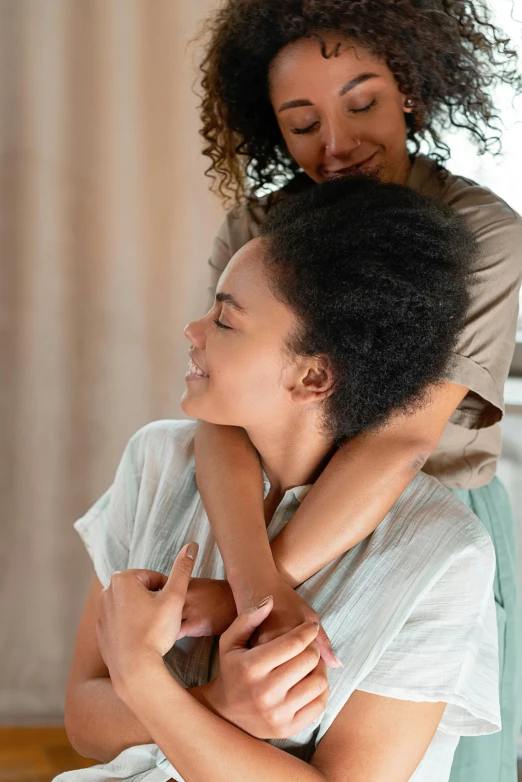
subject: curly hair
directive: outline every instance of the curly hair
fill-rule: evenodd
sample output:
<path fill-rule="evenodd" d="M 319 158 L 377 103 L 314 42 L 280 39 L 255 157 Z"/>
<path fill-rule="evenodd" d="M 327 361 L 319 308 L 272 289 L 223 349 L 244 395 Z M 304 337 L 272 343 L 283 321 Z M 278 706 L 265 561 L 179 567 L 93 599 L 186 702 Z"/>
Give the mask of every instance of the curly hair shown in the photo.
<path fill-rule="evenodd" d="M 323 407 L 325 428 L 339 444 L 359 432 L 382 424 L 394 410 L 414 410 L 425 401 L 428 386 L 441 380 L 463 324 L 469 298 L 469 273 L 476 249 L 475 241 L 460 216 L 447 206 L 440 205 L 403 185 L 385 184 L 367 177 L 330 180 L 277 203 L 262 223 L 260 235 L 268 240 L 264 259 L 274 294 L 297 315 L 299 327 L 289 338 L 288 350 L 300 356 L 325 355 L 334 377 L 334 390 Z"/>
<path fill-rule="evenodd" d="M 263 187 L 289 183 L 299 169 L 287 152 L 269 100 L 268 73 L 270 62 L 281 49 L 293 41 L 328 30 L 356 41 L 385 62 L 394 76 L 401 92 L 414 100 L 415 113 L 407 116 L 408 141 L 412 153 L 419 152 L 421 140 L 427 143 L 431 155 L 440 165 L 449 158 L 450 150 L 441 137 L 441 131 L 450 127 L 467 129 L 478 143 L 479 153 L 500 151 L 498 118 L 490 93 L 495 84 L 507 84 L 517 92 L 522 91 L 522 80 L 517 69 L 517 54 L 510 41 L 493 23 L 484 0 L 227 0 L 206 23 L 208 39 L 204 56 L 200 65 L 202 94 L 201 109 L 203 152 L 212 161 L 206 173 L 213 179 L 212 187 L 226 200 L 253 202 Z"/>

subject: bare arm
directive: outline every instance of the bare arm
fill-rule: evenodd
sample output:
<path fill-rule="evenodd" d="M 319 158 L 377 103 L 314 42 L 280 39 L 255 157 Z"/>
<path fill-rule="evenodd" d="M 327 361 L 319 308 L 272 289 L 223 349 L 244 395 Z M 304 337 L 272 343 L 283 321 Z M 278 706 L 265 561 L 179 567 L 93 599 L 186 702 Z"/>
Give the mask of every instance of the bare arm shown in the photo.
<path fill-rule="evenodd" d="M 342 447 L 331 461 L 292 519 L 273 542 L 272 551 L 279 570 L 288 582 L 294 586 L 304 581 L 328 563 L 367 537 L 385 517 L 409 483 L 421 469 L 437 445 L 449 418 L 468 391 L 466 387 L 446 382 L 432 390 L 430 403 L 413 414 L 395 414 L 386 426 L 375 432 L 362 433 Z"/>
<path fill-rule="evenodd" d="M 118 686 L 120 694 L 147 728 L 168 759 L 187 782 L 201 782 L 211 779 L 217 782 L 242 782 L 246 779 L 256 782 L 286 782 L 290 779 L 300 782 L 407 782 L 424 754 L 436 730 L 444 709 L 444 703 L 411 703 L 360 692 L 354 693 L 323 739 L 309 764 L 261 740 L 254 738 L 210 711 L 184 691 L 169 675 L 161 660 L 151 664 L 150 657 L 135 669 L 134 674 Z M 183 713 L 183 719 L 173 721 L 168 714 Z"/>
<path fill-rule="evenodd" d="M 395 414 L 388 424 L 375 433 L 362 433 L 339 449 L 294 516 L 272 543 L 272 553 L 268 550 L 262 502 L 260 466 L 255 452 L 243 430 L 200 423 L 196 437 L 196 459 L 198 484 L 239 610 L 272 591 L 275 581 L 274 561 L 278 571 L 291 586 L 301 583 L 331 561 L 361 541 L 376 528 L 436 447 L 446 423 L 467 392 L 466 387 L 446 382 L 432 389 L 430 404 L 412 414 Z"/>
<path fill-rule="evenodd" d="M 101 655 L 96 635 L 96 623 L 98 618 L 100 597 L 103 587 L 100 581 L 95 577 L 85 604 L 78 632 L 67 690 L 65 712 L 65 726 L 70 743 L 79 754 L 104 762 L 110 761 L 126 748 L 154 742 L 149 731 L 116 694 L 106 666 Z M 204 699 L 204 688 L 194 688 L 189 691 L 194 697 Z"/>

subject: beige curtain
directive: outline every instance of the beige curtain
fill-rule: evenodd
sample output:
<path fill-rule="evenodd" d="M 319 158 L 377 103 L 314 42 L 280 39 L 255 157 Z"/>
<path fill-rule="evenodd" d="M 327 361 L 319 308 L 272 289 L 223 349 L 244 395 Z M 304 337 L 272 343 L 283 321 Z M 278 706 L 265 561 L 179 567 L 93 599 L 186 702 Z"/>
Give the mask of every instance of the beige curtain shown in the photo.
<path fill-rule="evenodd" d="M 222 212 L 218 200 L 208 192 L 198 134 L 197 99 L 190 89 L 195 76 L 194 50 L 186 46 L 213 0 L 0 0 L 0 126 L 1 392 L 0 495 L 1 532 L 0 577 L 0 720 L 4 723 L 59 720 L 77 621 L 92 573 L 90 562 L 71 525 L 108 486 L 127 438 L 147 420 L 180 416 L 179 402 L 188 355 L 181 328 L 206 305 L 206 261 Z"/>

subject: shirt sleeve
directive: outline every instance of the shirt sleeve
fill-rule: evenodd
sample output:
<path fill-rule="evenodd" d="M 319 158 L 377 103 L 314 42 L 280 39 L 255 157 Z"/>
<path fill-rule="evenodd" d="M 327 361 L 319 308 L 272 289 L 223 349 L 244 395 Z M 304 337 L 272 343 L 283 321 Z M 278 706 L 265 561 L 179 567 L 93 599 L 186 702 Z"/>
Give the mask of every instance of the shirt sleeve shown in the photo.
<path fill-rule="evenodd" d="M 214 299 L 218 281 L 222 273 L 232 256 L 230 248 L 228 225 L 229 219 L 227 215 L 220 228 L 214 240 L 211 254 L 208 261 L 210 273 L 210 277 L 208 290 L 209 294 L 209 306 L 212 306 Z"/>
<path fill-rule="evenodd" d="M 92 560 L 96 574 L 103 586 L 107 587 L 115 571 L 127 569 L 128 565 L 133 521 L 135 516 L 138 487 L 137 472 L 134 464 L 132 439 L 125 450 L 117 470 L 113 484 L 92 507 L 86 514 L 75 522 L 74 527 L 80 536 Z"/>
<path fill-rule="evenodd" d="M 458 179 L 459 185 L 451 188 L 447 201 L 465 220 L 477 240 L 479 251 L 470 282 L 471 303 L 466 321 L 445 379 L 469 388 L 470 392 L 452 416 L 452 423 L 474 429 L 488 427 L 499 421 L 504 413 L 503 390 L 513 356 L 517 323 L 519 295 L 522 278 L 522 219 L 506 204 L 492 192 L 469 181 Z"/>
<path fill-rule="evenodd" d="M 357 689 L 383 696 L 420 702 L 447 702 L 439 729 L 449 734 L 464 736 L 482 735 L 498 731 L 501 725 L 499 703 L 498 645 L 495 606 L 493 595 L 494 555 L 491 545 L 479 552 L 475 546 L 470 546 L 451 565 L 420 602 L 368 675 L 357 685 Z"/>
<path fill-rule="evenodd" d="M 210 271 L 209 298 L 210 306 L 212 306 L 219 278 L 234 254 L 249 241 L 259 235 L 259 225 L 266 213 L 267 207 L 267 198 L 259 200 L 258 206 L 252 207 L 244 205 L 232 208 L 227 213 L 214 240 L 211 255 L 208 262 Z"/>

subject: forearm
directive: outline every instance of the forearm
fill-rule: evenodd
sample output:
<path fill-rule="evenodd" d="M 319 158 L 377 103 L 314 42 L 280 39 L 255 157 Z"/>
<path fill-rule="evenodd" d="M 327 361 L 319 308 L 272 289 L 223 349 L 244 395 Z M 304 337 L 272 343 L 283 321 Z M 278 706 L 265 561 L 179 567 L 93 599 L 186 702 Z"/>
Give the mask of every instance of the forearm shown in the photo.
<path fill-rule="evenodd" d="M 143 744 L 154 743 L 151 734 L 115 692 L 110 678 L 97 678 L 85 682 L 77 687 L 74 693 L 74 698 L 68 698 L 65 717 L 66 729 L 70 743 L 81 755 L 105 762 L 112 760 L 126 748 Z M 212 699 L 207 696 L 207 686 L 193 687 L 188 690 L 194 698 L 213 711 Z"/>
<path fill-rule="evenodd" d="M 198 487 L 208 514 L 213 533 L 224 562 L 227 575 L 239 611 L 249 608 L 265 596 L 265 592 L 278 577 L 267 536 L 263 505 L 263 487 L 262 472 L 258 456 L 246 433 L 241 428 L 221 426 L 199 422 L 195 440 L 196 470 Z"/>
<path fill-rule="evenodd" d="M 170 676 L 160 660 L 159 664 L 145 666 L 138 674 L 133 674 L 134 681 L 122 684 L 122 697 L 147 728 L 162 751 L 186 782 L 206 782 L 211 779 L 215 782 L 243 782 L 247 779 L 253 782 L 287 782 L 289 778 L 299 782 L 325 782 L 326 778 L 318 769 L 260 740 L 254 738 L 224 720 L 180 687 Z M 183 714 L 183 719 L 170 719 L 169 714 Z"/>
<path fill-rule="evenodd" d="M 110 678 L 100 678 L 88 680 L 78 685 L 67 699 L 65 715 L 65 725 L 70 743 L 81 755 L 105 762 L 111 760 L 128 747 L 153 742 L 149 732 L 115 692 Z"/>
<path fill-rule="evenodd" d="M 382 521 L 407 486 L 423 465 L 429 453 L 422 442 L 392 433 L 387 438 L 381 433 L 377 435 L 362 434 L 342 446 L 333 457 L 296 513 L 272 543 L 272 553 L 280 575 L 293 587 L 301 583 L 368 536 Z"/>

